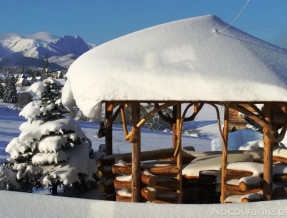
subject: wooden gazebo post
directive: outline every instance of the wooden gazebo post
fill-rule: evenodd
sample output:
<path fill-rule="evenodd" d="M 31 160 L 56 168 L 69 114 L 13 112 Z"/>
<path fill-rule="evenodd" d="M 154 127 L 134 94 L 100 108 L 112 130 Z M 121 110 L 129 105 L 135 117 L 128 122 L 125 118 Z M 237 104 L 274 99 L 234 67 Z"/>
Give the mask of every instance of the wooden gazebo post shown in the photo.
<path fill-rule="evenodd" d="M 176 106 L 176 128 L 177 132 L 176 141 L 176 145 L 178 146 L 177 150 L 178 149 L 176 160 L 177 160 L 177 167 L 179 171 L 178 176 L 177 174 L 178 183 L 178 187 L 177 191 L 178 197 L 178 203 L 182 203 L 182 162 L 181 145 L 181 124 L 182 126 L 181 119 L 181 103 L 178 103 Z"/>
<path fill-rule="evenodd" d="M 177 107 L 175 104 L 173 107 L 173 111 L 172 124 L 171 122 L 172 128 L 172 133 L 173 133 L 172 137 L 173 143 L 173 147 L 176 148 L 177 138 L 177 127 L 176 123 L 177 117 Z"/>
<path fill-rule="evenodd" d="M 272 190 L 272 181 L 273 173 L 272 164 L 273 160 L 272 151 L 272 143 L 268 136 L 266 135 L 267 131 L 268 131 L 266 127 L 264 127 L 264 159 L 263 164 L 264 162 L 263 177 L 264 184 L 263 189 L 263 196 L 265 200 L 271 200 Z M 264 109 L 266 121 L 272 125 L 272 116 L 271 118 L 272 110 L 272 106 L 270 103 L 266 103 L 265 105 L 264 103 Z"/>
<path fill-rule="evenodd" d="M 105 118 L 106 128 L 105 143 L 105 147 L 106 155 L 112 155 L 113 151 L 112 138 L 113 138 L 112 131 L 112 122 L 111 122 L 113 115 L 113 107 L 112 103 L 108 102 L 106 102 L 105 105 Z"/>
<path fill-rule="evenodd" d="M 141 191 L 140 187 L 141 181 L 140 183 L 141 169 L 141 160 L 140 156 L 141 150 L 141 135 L 140 128 L 136 127 L 138 123 L 140 120 L 140 103 L 138 102 L 133 102 L 132 105 L 132 126 L 135 130 L 135 137 L 132 143 L 132 202 L 139 202 L 141 197 L 140 191 Z"/>
<path fill-rule="evenodd" d="M 222 170 L 221 187 L 221 202 L 222 204 L 225 202 L 226 196 L 226 191 L 225 187 L 226 181 L 226 176 L 227 158 L 228 140 L 228 128 L 229 112 L 229 108 L 228 106 L 229 105 L 225 106 L 224 117 L 224 125 L 223 140 L 222 157 Z"/>

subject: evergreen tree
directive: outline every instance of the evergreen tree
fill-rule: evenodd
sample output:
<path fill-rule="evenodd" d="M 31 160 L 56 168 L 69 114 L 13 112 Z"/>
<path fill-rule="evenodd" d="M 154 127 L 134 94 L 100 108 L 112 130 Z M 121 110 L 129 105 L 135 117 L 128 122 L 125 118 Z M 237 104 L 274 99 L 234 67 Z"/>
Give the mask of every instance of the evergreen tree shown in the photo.
<path fill-rule="evenodd" d="M 12 140 L 6 148 L 6 152 L 10 153 L 11 157 L 6 164 L 5 167 L 16 173 L 16 180 L 20 185 L 12 185 L 22 191 L 28 191 L 35 187 L 42 185 L 48 186 L 52 188 L 53 194 L 57 193 L 57 186 L 62 184 L 67 185 L 80 186 L 88 181 L 94 181 L 93 174 L 97 172 L 95 162 L 92 158 L 93 152 L 91 148 L 91 143 L 79 126 L 74 120 L 65 118 L 64 115 L 67 111 L 61 102 L 61 84 L 50 77 L 42 82 L 35 83 L 28 89 L 36 94 L 39 98 L 27 104 L 19 114 L 29 120 L 20 126 L 21 133 L 19 137 Z"/>
<path fill-rule="evenodd" d="M 52 76 L 52 72 L 50 70 L 49 65 L 48 56 L 46 53 L 45 57 L 46 59 L 45 61 L 43 57 L 42 61 L 43 69 L 41 77 L 42 80 L 46 79 Z"/>
<path fill-rule="evenodd" d="M 3 99 L 4 93 L 4 88 L 2 84 L 1 85 L 1 80 L 0 82 L 0 99 Z"/>
<path fill-rule="evenodd" d="M 3 94 L 3 102 L 8 103 L 16 103 L 17 101 L 17 94 L 16 85 L 16 80 L 14 76 L 12 75 L 10 75 L 5 81 L 5 88 Z"/>

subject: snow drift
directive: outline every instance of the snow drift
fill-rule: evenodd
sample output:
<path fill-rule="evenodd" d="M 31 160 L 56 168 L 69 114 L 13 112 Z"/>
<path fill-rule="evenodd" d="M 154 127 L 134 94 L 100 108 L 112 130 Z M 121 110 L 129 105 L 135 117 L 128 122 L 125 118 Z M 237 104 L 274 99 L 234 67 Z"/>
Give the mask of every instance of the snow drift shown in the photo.
<path fill-rule="evenodd" d="M 70 198 L 48 196 L 42 195 L 33 195 L 25 193 L 9 192 L 1 191 L 0 197 L 1 207 L 1 217 L 84 217 L 151 217 L 164 218 L 177 216 L 178 217 L 212 217 L 223 216 L 230 217 L 234 216 L 243 217 L 248 216 L 257 217 L 286 216 L 286 200 L 269 201 L 244 204 L 208 204 L 195 204 L 191 205 L 177 204 L 164 204 L 142 203 L 132 203 L 107 201 L 89 200 Z M 38 205 L 40 201 L 42 205 Z"/>

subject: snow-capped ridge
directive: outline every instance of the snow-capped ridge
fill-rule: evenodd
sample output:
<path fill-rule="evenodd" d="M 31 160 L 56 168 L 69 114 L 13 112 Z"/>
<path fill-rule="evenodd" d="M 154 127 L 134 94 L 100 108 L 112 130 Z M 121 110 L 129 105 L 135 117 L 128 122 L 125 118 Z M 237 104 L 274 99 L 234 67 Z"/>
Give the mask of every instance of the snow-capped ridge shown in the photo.
<path fill-rule="evenodd" d="M 27 35 L 23 35 L 12 33 L 6 33 L 0 34 L 0 58 L 3 57 L 5 58 L 9 55 L 17 53 L 18 55 L 17 57 L 13 56 L 16 61 L 11 61 L 11 56 L 9 61 L 0 61 L 0 66 L 27 66 L 20 64 L 17 60 L 23 58 L 23 57 L 30 58 L 40 59 L 44 58 L 47 54 L 51 62 L 55 63 L 67 69 L 71 63 L 79 56 L 94 47 L 95 45 L 91 44 L 87 44 L 80 36 L 73 36 L 67 35 L 60 37 L 52 35 L 46 32 L 38 32 L 38 33 Z M 31 61 L 33 60 L 25 60 L 25 62 Z"/>

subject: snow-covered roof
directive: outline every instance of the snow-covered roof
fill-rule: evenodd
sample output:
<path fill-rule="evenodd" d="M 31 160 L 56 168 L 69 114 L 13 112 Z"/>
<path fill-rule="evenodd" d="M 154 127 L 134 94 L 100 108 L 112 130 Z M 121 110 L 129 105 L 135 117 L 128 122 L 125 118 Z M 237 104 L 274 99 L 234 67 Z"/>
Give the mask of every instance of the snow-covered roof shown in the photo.
<path fill-rule="evenodd" d="M 22 84 L 24 80 L 24 78 L 18 78 L 17 83 L 18 84 Z"/>
<path fill-rule="evenodd" d="M 63 102 L 70 103 L 73 98 L 86 116 L 91 117 L 100 111 L 100 101 L 127 100 L 152 101 L 246 101 L 258 102 L 269 101 L 287 102 L 287 50 L 275 46 L 254 37 L 231 26 L 227 28 L 227 24 L 214 15 L 203 16 L 176 21 L 148 28 L 116 39 L 96 47 L 79 57 L 70 67 L 67 74 L 68 81 L 64 89 Z"/>

